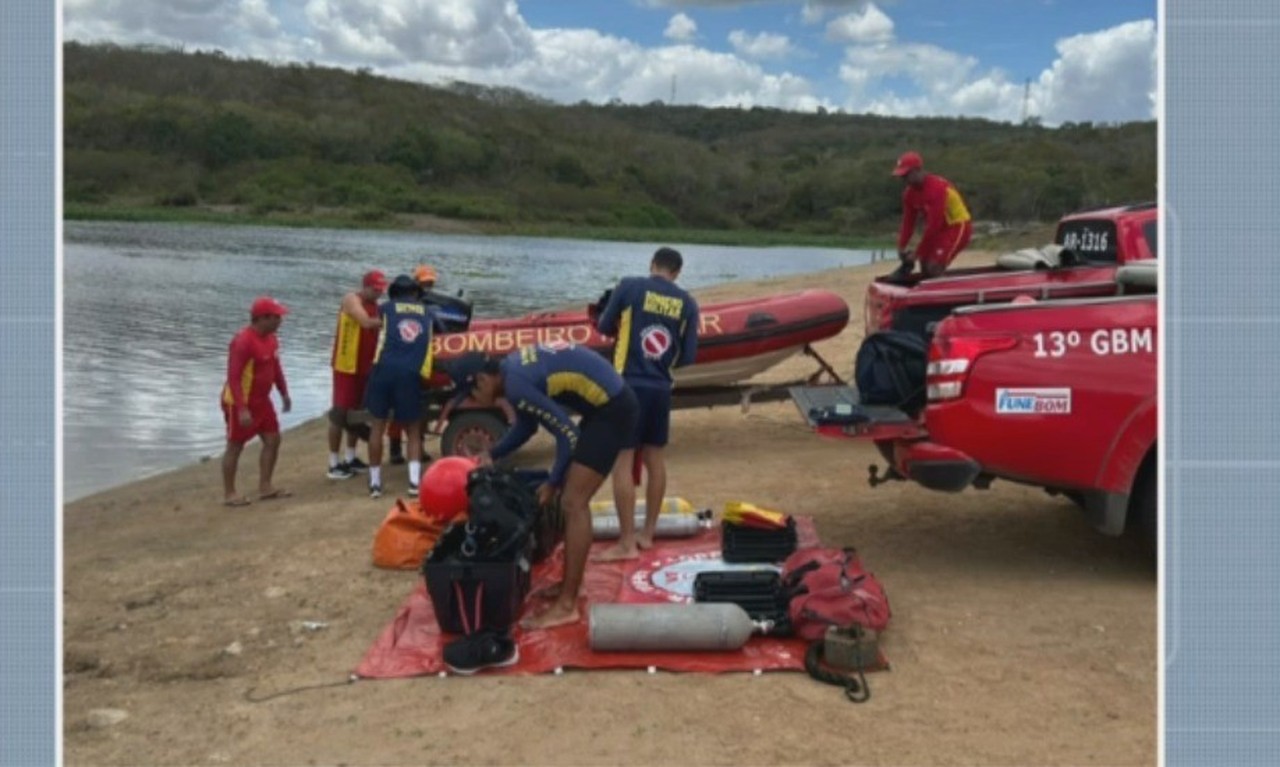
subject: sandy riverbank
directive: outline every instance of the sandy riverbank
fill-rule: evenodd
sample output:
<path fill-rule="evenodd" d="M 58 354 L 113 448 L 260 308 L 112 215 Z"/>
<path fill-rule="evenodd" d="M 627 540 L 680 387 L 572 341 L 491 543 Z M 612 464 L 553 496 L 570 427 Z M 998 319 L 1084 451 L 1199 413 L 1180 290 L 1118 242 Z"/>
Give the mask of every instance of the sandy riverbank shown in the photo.
<path fill-rule="evenodd" d="M 1156 750 L 1156 579 L 1138 547 L 1094 534 L 1068 501 L 1004 483 L 954 496 L 900 483 L 869 489 L 865 467 L 879 459 L 871 446 L 816 438 L 803 426 L 792 404 L 784 403 L 678 412 L 673 421 L 671 492 L 711 508 L 739 498 L 813 517 L 826 544 L 856 546 L 887 588 L 895 618 L 882 643 L 894 670 L 872 676 L 873 699 L 860 707 L 844 702 L 839 691 L 797 674 L 708 676 L 574 671 L 558 677 L 372 681 L 249 703 L 244 691 L 269 692 L 345 678 L 415 584 L 415 573 L 375 570 L 368 559 L 371 537 L 393 499 L 369 501 L 362 482 L 324 480 L 324 424 L 316 420 L 286 434 L 277 478 L 295 497 L 236 509 L 222 508 L 216 460 L 77 500 L 65 509 L 65 754 L 69 764 L 766 764 L 1153 764 Z M 844 374 L 862 333 L 859 308 L 867 280 L 888 268 L 881 265 L 701 290 L 702 300 L 749 296 L 777 290 L 820 285 L 845 295 L 855 315 L 848 330 L 818 348 Z M 89 726 L 89 711 L 122 708 L 129 717 L 112 727 Z M 522 453 L 526 464 L 550 460 L 550 444 L 542 439 Z M 256 446 L 242 461 L 242 484 L 256 480 Z M 767 377 L 801 373 L 809 362 L 797 358 Z M 313 633 L 296 630 L 306 620 L 326 621 L 329 628 Z M 403 472 L 394 469 L 387 490 L 403 492 Z M 963 261 L 982 264 L 990 257 L 972 253 Z"/>

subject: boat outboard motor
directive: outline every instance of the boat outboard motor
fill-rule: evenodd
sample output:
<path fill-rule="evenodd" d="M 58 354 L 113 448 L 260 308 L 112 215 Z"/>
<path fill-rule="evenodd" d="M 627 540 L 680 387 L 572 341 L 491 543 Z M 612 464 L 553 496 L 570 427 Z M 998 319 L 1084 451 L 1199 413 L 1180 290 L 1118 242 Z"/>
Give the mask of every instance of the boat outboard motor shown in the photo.
<path fill-rule="evenodd" d="M 469 327 L 473 314 L 473 307 L 471 303 L 460 296 L 452 296 L 433 290 L 422 290 L 422 299 L 423 303 L 435 309 L 438 316 L 444 324 L 444 332 L 465 332 Z"/>

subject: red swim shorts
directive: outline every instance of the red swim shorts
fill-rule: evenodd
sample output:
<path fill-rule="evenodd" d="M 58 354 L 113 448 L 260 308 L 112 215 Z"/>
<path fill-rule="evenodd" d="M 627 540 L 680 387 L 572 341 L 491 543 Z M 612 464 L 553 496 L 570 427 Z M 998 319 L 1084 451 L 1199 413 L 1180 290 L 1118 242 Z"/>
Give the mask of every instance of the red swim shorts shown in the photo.
<path fill-rule="evenodd" d="M 252 440 L 255 436 L 278 433 L 280 430 L 274 405 L 269 398 L 260 400 L 252 400 L 247 403 L 253 422 L 247 427 L 241 426 L 234 406 L 223 405 L 224 420 L 227 428 L 227 441 L 237 443 L 245 443 Z"/>
<path fill-rule="evenodd" d="M 368 375 L 347 374 L 333 371 L 333 407 L 349 410 L 360 410 L 365 405 L 363 401 L 368 380 Z"/>

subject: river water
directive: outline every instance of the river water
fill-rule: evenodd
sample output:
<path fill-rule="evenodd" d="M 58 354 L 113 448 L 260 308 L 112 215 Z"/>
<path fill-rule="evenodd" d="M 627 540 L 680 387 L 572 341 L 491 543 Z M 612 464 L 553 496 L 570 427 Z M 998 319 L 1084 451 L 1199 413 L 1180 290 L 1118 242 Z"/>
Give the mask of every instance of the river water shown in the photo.
<path fill-rule="evenodd" d="M 280 418 L 285 429 L 323 414 L 330 404 L 329 356 L 338 302 L 368 268 L 382 268 L 391 278 L 423 261 L 436 267 L 443 290 L 465 289 L 478 318 L 507 316 L 569 304 L 588 304 L 620 277 L 644 272 L 654 250 L 662 244 L 676 246 L 686 258 L 681 284 L 690 288 L 869 263 L 869 251 L 788 247 L 757 248 L 651 243 L 630 243 L 515 237 L 452 236 L 418 233 L 134 223 L 66 222 L 64 229 L 64 493 L 67 501 L 222 453 L 224 429 L 217 399 L 225 374 L 227 343 L 247 321 L 248 307 L 255 296 L 269 292 L 292 310 L 280 329 L 282 358 L 295 408 Z"/>

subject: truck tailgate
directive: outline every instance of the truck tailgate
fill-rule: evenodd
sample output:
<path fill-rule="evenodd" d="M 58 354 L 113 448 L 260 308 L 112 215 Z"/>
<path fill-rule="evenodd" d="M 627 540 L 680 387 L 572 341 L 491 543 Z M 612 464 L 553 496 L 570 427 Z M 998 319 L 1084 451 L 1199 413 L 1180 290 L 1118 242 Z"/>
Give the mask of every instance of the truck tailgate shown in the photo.
<path fill-rule="evenodd" d="M 908 414 L 896 407 L 884 405 L 860 405 L 858 390 L 846 385 L 791 386 L 789 393 L 805 421 L 823 435 L 871 440 L 876 441 L 925 436 L 925 432 Z M 849 415 L 823 418 L 824 413 L 834 413 L 839 405 Z"/>

